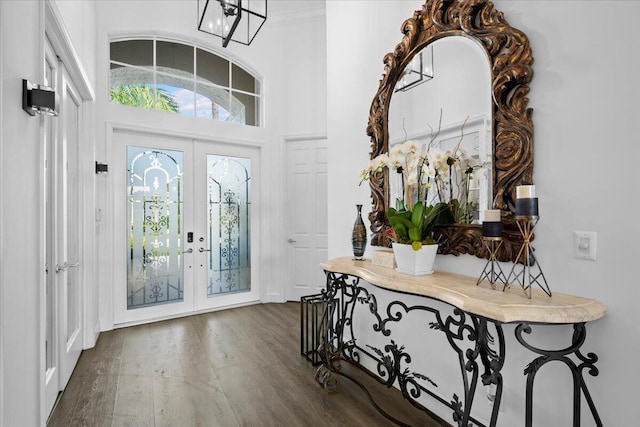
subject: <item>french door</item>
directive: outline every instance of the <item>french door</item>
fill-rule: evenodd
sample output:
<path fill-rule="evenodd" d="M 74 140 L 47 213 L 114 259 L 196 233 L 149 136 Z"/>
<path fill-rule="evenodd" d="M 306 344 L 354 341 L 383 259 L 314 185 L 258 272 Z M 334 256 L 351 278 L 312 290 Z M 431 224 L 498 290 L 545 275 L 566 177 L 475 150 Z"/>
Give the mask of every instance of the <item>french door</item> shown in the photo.
<path fill-rule="evenodd" d="M 82 333 L 81 310 L 82 292 L 81 273 L 82 265 L 80 215 L 80 171 L 79 150 L 81 123 L 81 99 L 64 65 L 57 58 L 48 42 L 45 53 L 45 82 L 60 94 L 58 118 L 44 118 L 46 210 L 46 280 L 45 293 L 46 297 L 45 376 L 45 405 L 48 414 L 51 410 L 59 392 L 64 389 L 68 382 L 82 350 Z"/>
<path fill-rule="evenodd" d="M 123 167 L 115 181 L 122 219 L 115 222 L 116 229 L 123 232 L 115 244 L 121 260 L 122 278 L 115 287 L 115 324 L 146 321 L 251 302 L 259 300 L 257 267 L 259 229 L 256 205 L 259 195 L 255 180 L 259 175 L 259 149 L 201 142 L 183 138 L 152 135 L 146 133 L 115 130 L 113 136 Z"/>

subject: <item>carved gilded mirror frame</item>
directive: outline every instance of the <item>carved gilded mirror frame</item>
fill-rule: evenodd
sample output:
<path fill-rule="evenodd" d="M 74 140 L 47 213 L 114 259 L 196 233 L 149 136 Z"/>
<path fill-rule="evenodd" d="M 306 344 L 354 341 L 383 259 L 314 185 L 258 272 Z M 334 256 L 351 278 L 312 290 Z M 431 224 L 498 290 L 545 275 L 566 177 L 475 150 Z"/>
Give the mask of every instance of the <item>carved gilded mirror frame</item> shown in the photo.
<path fill-rule="evenodd" d="M 484 50 L 491 64 L 492 94 L 493 181 L 494 208 L 501 209 L 504 239 L 497 256 L 500 261 L 514 261 L 522 244 L 522 238 L 514 219 L 514 205 L 516 186 L 532 183 L 533 156 L 533 137 L 532 108 L 527 108 L 529 87 L 533 72 L 531 65 L 533 60 L 528 39 L 524 33 L 510 26 L 506 21 L 502 12 L 495 10 L 492 2 L 485 0 L 427 0 L 420 10 L 402 24 L 401 30 L 404 36 L 393 52 L 384 56 L 384 72 L 377 92 L 372 102 L 367 133 L 371 138 L 371 159 L 389 150 L 388 113 L 391 97 L 397 82 L 414 55 L 427 45 L 439 39 L 450 36 L 463 36 L 476 41 Z M 487 258 L 489 254 L 483 242 L 481 225 L 454 224 L 440 227 L 436 230 L 436 239 L 439 243 L 439 253 L 459 255 L 465 253 Z M 391 242 L 385 230 L 390 227 L 385 214 L 389 197 L 388 170 L 372 175 L 370 182 L 373 209 L 369 216 L 372 234 L 371 244 L 378 246 L 390 246 Z"/>

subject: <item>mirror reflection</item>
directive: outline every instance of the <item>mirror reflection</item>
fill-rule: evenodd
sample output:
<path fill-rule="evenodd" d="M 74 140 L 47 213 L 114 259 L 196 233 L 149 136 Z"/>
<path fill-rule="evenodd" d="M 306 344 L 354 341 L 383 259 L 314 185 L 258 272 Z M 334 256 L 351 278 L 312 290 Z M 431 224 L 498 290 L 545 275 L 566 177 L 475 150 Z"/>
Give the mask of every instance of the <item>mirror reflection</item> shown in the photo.
<path fill-rule="evenodd" d="M 387 206 L 410 209 L 417 200 L 426 200 L 427 205 L 442 202 L 450 203 L 456 223 L 479 223 L 479 212 L 492 207 L 493 157 L 491 80 L 489 60 L 484 51 L 474 40 L 459 35 L 439 39 L 424 48 L 414 56 L 396 85 L 388 110 L 389 156 L 396 161 L 395 168 L 390 168 Z M 421 186 L 416 181 L 417 168 L 421 168 Z"/>

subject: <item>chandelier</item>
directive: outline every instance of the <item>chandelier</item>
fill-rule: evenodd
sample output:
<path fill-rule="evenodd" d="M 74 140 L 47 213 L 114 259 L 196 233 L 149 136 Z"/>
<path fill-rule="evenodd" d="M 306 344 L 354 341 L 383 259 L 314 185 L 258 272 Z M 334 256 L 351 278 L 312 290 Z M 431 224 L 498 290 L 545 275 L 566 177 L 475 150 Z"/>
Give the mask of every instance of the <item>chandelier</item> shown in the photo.
<path fill-rule="evenodd" d="M 395 87 L 394 92 L 403 91 L 407 91 L 425 82 L 434 78 L 433 53 L 433 45 L 429 45 L 417 54 L 406 67 Z"/>
<path fill-rule="evenodd" d="M 267 16 L 267 0 L 198 0 L 198 30 L 210 34 L 223 38 L 223 47 L 227 47 L 230 41 L 248 45 L 252 42 L 258 32 L 266 20 Z"/>

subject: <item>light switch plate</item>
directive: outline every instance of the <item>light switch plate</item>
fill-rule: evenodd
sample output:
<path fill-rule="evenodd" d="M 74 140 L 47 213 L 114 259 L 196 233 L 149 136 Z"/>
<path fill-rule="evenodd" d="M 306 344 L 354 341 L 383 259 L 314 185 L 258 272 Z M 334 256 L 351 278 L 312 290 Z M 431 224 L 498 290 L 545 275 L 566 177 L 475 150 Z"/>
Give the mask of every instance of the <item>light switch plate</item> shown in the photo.
<path fill-rule="evenodd" d="M 595 232 L 574 231 L 573 235 L 573 239 L 574 257 L 578 259 L 590 260 L 594 261 L 596 260 L 597 240 L 597 233 Z"/>

